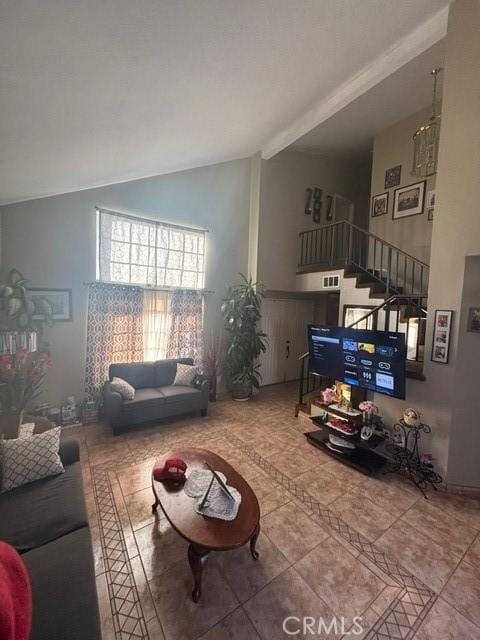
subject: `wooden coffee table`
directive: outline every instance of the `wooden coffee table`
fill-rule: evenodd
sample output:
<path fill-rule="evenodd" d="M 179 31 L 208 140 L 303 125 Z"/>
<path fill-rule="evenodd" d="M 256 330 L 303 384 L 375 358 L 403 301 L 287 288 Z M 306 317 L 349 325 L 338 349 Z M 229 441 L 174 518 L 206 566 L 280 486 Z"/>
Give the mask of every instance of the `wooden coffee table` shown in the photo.
<path fill-rule="evenodd" d="M 224 473 L 228 484 L 236 488 L 241 493 L 242 499 L 237 516 L 232 522 L 197 514 L 195 510 L 195 500 L 187 495 L 184 491 L 183 483 L 179 484 L 155 481 L 152 474 L 152 488 L 155 498 L 152 510 L 155 514 L 159 504 L 167 519 L 176 532 L 189 542 L 188 557 L 194 580 L 194 588 L 192 594 L 193 601 L 198 602 L 201 596 L 203 567 L 210 551 L 225 551 L 237 548 L 249 542 L 252 559 L 257 560 L 259 555 L 256 549 L 256 543 L 260 530 L 260 513 L 258 501 L 252 489 L 243 477 L 221 457 L 205 449 L 190 448 L 170 451 L 158 459 L 155 466 L 163 466 L 168 458 L 180 458 L 188 464 L 187 476 L 195 469 L 206 469 L 205 460 L 216 470 Z"/>

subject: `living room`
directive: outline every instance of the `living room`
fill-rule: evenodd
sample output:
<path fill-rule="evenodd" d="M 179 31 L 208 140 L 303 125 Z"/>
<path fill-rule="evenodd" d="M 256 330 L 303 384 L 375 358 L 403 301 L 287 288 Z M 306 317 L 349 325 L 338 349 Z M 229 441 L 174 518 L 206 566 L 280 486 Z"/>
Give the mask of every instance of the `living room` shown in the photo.
<path fill-rule="evenodd" d="M 479 299 L 478 216 L 479 4 L 474 0 L 395 3 L 391 0 L 287 2 L 86 3 L 51 0 L 37 5 L 20 1 L 0 8 L 2 67 L 2 171 L 0 177 L 1 426 L 0 563 L 0 637 L 19 639 L 112 638 L 273 640 L 295 636 L 441 639 L 480 637 L 480 495 L 477 375 Z M 404 389 L 396 395 L 372 388 L 345 396 L 315 369 L 308 325 L 362 333 L 404 332 L 407 357 L 401 363 Z M 358 448 L 372 454 L 367 435 L 381 419 L 387 440 L 400 422 L 406 430 L 402 443 L 392 439 L 397 471 L 369 475 L 304 436 L 336 414 L 359 413 Z M 432 123 L 440 123 L 433 169 L 415 174 L 415 134 Z M 213 495 L 227 510 L 212 516 Z M 418 436 L 418 457 L 409 446 L 411 434 Z M 349 437 L 338 433 L 328 443 L 336 443 Z"/>

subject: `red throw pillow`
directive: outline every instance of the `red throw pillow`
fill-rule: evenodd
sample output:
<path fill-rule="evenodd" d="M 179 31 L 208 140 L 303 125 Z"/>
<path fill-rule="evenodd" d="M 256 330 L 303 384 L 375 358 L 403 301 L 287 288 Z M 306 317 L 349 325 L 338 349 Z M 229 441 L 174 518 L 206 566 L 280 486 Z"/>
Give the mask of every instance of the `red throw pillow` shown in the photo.
<path fill-rule="evenodd" d="M 165 465 L 162 467 L 154 467 L 153 476 L 156 481 L 170 480 L 178 482 L 184 480 L 187 467 L 186 463 L 182 459 L 176 458 L 166 459 Z"/>
<path fill-rule="evenodd" d="M 28 640 L 30 634 L 32 605 L 30 582 L 25 566 L 19 554 L 8 544 L 0 541 L 0 639 L 5 640 Z"/>

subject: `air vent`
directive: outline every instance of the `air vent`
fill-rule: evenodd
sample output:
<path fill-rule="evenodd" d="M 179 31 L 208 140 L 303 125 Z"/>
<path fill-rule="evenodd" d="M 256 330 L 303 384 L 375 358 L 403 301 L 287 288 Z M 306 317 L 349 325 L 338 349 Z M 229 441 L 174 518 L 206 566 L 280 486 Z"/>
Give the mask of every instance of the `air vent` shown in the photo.
<path fill-rule="evenodd" d="M 339 275 L 332 275 L 328 276 L 323 276 L 323 288 L 326 289 L 330 289 L 339 288 L 340 282 Z"/>

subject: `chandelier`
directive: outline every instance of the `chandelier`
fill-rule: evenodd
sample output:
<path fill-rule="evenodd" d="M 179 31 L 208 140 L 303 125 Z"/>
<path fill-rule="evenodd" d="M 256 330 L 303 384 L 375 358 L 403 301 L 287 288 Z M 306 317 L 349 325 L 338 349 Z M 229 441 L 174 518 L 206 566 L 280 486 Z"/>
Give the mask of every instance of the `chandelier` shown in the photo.
<path fill-rule="evenodd" d="M 439 146 L 440 126 L 440 116 L 437 112 L 437 89 L 438 75 L 444 68 L 435 68 L 430 72 L 433 79 L 433 89 L 432 112 L 429 121 L 418 129 L 413 136 L 414 149 L 411 175 L 417 177 L 427 177 L 435 174 L 437 170 L 438 150 Z"/>

